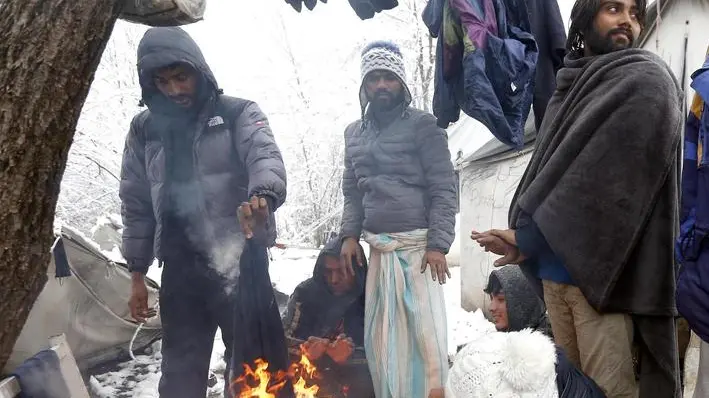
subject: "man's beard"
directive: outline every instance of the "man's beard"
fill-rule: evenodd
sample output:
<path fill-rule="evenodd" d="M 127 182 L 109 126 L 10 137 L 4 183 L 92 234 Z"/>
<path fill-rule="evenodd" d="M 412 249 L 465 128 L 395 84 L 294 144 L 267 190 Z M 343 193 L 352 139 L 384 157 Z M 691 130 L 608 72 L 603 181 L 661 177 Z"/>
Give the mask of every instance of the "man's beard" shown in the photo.
<path fill-rule="evenodd" d="M 398 95 L 395 95 L 388 91 L 384 90 L 379 90 L 369 99 L 372 106 L 374 110 L 379 111 L 387 111 L 393 109 L 401 103 L 404 99 L 403 92 Z"/>
<path fill-rule="evenodd" d="M 626 49 L 634 47 L 635 40 L 631 31 L 619 27 L 608 32 L 605 36 L 601 36 L 595 29 L 591 29 L 585 36 L 585 44 L 592 54 L 599 55 L 607 54 L 612 52 Z M 615 41 L 613 35 L 618 33 L 622 33 L 626 35 L 628 40 L 627 42 L 621 42 Z"/>

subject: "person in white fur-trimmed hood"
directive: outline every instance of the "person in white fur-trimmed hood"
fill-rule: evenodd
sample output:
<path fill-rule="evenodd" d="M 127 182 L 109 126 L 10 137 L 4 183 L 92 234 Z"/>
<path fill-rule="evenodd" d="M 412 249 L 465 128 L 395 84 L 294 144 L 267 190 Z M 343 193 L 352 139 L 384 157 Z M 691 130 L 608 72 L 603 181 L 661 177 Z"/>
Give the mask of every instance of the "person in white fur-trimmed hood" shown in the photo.
<path fill-rule="evenodd" d="M 496 332 L 493 327 L 485 329 L 481 327 L 475 338 L 461 349 L 455 358 L 446 383 L 445 398 L 605 398 L 604 394 L 596 384 L 571 364 L 561 350 L 544 333 L 530 329 L 512 332 Z"/>

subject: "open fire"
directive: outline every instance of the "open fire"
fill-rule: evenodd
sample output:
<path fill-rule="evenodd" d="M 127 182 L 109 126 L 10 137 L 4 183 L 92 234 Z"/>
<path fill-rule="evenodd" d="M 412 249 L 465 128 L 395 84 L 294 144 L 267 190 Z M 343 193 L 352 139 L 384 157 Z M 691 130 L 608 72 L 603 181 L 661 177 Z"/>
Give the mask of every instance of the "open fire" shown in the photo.
<path fill-rule="evenodd" d="M 296 398 L 315 398 L 320 388 L 315 382 L 317 372 L 316 368 L 303 353 L 299 362 L 290 365 L 288 372 L 279 371 L 273 374 L 268 370 L 269 363 L 261 359 L 256 359 L 253 370 L 249 364 L 243 364 L 244 370 L 244 374 L 232 382 L 233 390 L 240 391 L 238 398 L 276 398 L 279 391 L 290 381 L 293 386 L 294 394 Z"/>

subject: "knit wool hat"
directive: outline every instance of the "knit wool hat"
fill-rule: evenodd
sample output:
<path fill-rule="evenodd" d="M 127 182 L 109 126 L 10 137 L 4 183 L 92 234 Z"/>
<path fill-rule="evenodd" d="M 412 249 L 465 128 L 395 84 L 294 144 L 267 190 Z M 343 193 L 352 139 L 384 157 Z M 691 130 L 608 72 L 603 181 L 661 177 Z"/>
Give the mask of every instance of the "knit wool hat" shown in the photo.
<path fill-rule="evenodd" d="M 446 398 L 558 398 L 558 391 L 556 383 L 556 349 L 551 340 L 540 332 L 525 329 L 519 332 L 495 332 L 483 334 L 465 346 L 456 356 L 447 380 L 445 394 Z"/>
<path fill-rule="evenodd" d="M 389 71 L 398 77 L 403 87 L 406 103 L 409 104 L 412 99 L 409 89 L 406 84 L 406 76 L 403 56 L 398 46 L 392 42 L 386 41 L 374 41 L 363 48 L 361 55 L 361 74 L 362 82 L 359 95 L 363 115 L 369 102 L 366 93 L 364 81 L 368 74 L 374 71 L 379 70 Z"/>

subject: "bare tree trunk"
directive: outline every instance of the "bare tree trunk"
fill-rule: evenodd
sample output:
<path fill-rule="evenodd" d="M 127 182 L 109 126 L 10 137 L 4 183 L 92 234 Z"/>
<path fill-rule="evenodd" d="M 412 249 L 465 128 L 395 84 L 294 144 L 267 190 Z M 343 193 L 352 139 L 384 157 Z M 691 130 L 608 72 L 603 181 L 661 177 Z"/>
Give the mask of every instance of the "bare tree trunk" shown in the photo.
<path fill-rule="evenodd" d="M 4 367 L 35 300 L 46 282 L 46 273 L 53 234 L 54 213 L 68 152 L 80 113 L 102 54 L 118 15 L 121 2 L 116 0 L 77 1 L 73 0 L 0 0 L 0 270 L 0 370 Z"/>

